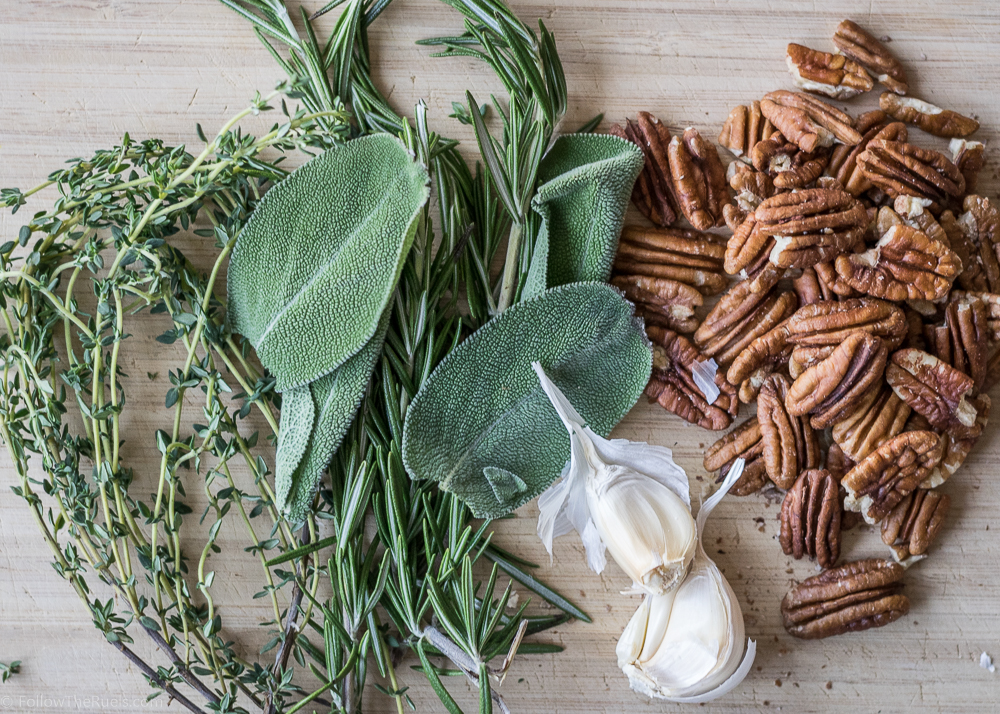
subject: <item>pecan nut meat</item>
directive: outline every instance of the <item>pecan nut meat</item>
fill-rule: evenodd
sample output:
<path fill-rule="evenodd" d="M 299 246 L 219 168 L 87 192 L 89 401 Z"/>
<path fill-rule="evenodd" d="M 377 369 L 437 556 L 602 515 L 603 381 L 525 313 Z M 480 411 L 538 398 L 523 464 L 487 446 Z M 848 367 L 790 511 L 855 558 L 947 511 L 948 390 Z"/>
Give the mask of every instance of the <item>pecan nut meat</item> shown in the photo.
<path fill-rule="evenodd" d="M 762 115 L 759 101 L 754 101 L 749 105 L 738 105 L 731 110 L 718 137 L 719 144 L 730 150 L 739 159 L 745 163 L 750 163 L 750 153 L 757 143 L 775 136 L 778 132 L 767 118 Z"/>
<path fill-rule="evenodd" d="M 861 461 L 885 442 L 903 432 L 912 409 L 887 386 L 883 385 L 880 390 L 872 392 L 859 406 L 856 410 L 834 425 L 832 432 L 833 439 L 845 455 L 855 462 Z"/>
<path fill-rule="evenodd" d="M 969 292 L 958 290 L 954 290 L 949 297 L 953 300 L 974 299 L 983 303 L 986 313 L 989 341 L 994 342 L 1000 341 L 1000 294 L 989 292 Z M 998 358 L 995 356 L 989 359 L 991 363 Z M 988 385 L 983 388 L 989 389 Z"/>
<path fill-rule="evenodd" d="M 667 147 L 667 152 L 674 196 L 684 217 L 698 230 L 704 230 L 724 224 L 723 207 L 731 201 L 724 169 L 715 147 L 704 140 L 695 128 L 687 128 L 682 138 L 674 136 Z"/>
<path fill-rule="evenodd" d="M 795 43 L 789 43 L 786 53 L 786 63 L 796 86 L 806 91 L 825 95 L 835 99 L 846 100 L 871 90 L 874 84 L 870 76 L 860 64 L 844 56 L 811 49 Z"/>
<path fill-rule="evenodd" d="M 904 567 L 881 558 L 851 562 L 808 578 L 788 592 L 781 603 L 783 625 L 790 635 L 804 639 L 818 639 L 887 625 L 908 613 L 910 605 L 909 599 L 901 593 Z"/>
<path fill-rule="evenodd" d="M 965 179 L 965 189 L 967 193 L 975 193 L 979 175 L 984 165 L 985 153 L 985 145 L 981 142 L 957 138 L 950 141 L 949 148 L 952 153 L 952 161 L 957 167 Z"/>
<path fill-rule="evenodd" d="M 722 292 L 729 282 L 723 267 L 725 249 L 712 234 L 671 228 L 646 228 L 635 226 L 626 226 L 622 234 L 614 266 L 616 274 L 647 276 L 675 280 L 698 289 L 704 295 L 713 295 Z"/>
<path fill-rule="evenodd" d="M 888 354 L 888 347 L 881 338 L 864 332 L 855 332 L 850 335 L 824 360 L 808 368 L 795 381 L 787 394 L 786 405 L 789 414 L 796 416 L 810 415 L 813 428 L 822 429 L 832 425 L 854 410 L 872 388 L 881 381 Z"/>
<path fill-rule="evenodd" d="M 703 297 L 697 289 L 675 280 L 639 275 L 619 275 L 612 278 L 610 282 L 622 292 L 626 298 L 636 304 L 637 310 L 647 324 L 660 326 L 682 333 L 691 333 L 697 328 L 698 322 L 694 314 L 695 308 L 703 306 Z"/>
<path fill-rule="evenodd" d="M 784 496 L 780 513 L 780 528 L 779 541 L 784 553 L 798 559 L 807 556 L 814 559 L 821 568 L 832 568 L 840 556 L 841 508 L 838 491 L 838 480 L 825 470 L 810 469 L 803 472 Z"/>
<path fill-rule="evenodd" d="M 828 448 L 825 463 L 825 469 L 840 483 L 845 475 L 856 465 L 842 450 L 837 443 L 832 443 Z M 838 490 L 841 507 L 841 531 L 849 530 L 860 524 L 863 520 L 860 514 L 852 511 L 847 511 L 842 507 L 847 494 L 844 486 L 840 485 Z"/>
<path fill-rule="evenodd" d="M 757 171 L 773 178 L 773 187 L 778 190 L 800 189 L 816 181 L 822 174 L 830 156 L 825 153 L 805 153 L 793 143 L 783 141 L 779 136 L 759 142 L 751 152 L 751 163 Z"/>
<path fill-rule="evenodd" d="M 895 352 L 886 368 L 886 380 L 898 396 L 911 406 L 913 410 L 925 417 L 934 428 L 953 432 L 958 436 L 970 435 L 976 431 L 976 408 L 967 400 L 974 388 L 973 379 L 929 353 L 911 348 L 904 348 Z"/>
<path fill-rule="evenodd" d="M 982 431 L 987 425 L 991 407 L 991 399 L 985 394 L 981 394 L 971 400 L 977 412 L 977 422 L 978 434 L 974 430 L 972 435 L 958 437 L 951 433 L 945 433 L 942 437 L 944 444 L 943 453 L 940 463 L 933 469 L 928 477 L 920 484 L 922 488 L 934 488 L 946 482 L 958 469 L 963 464 L 978 440 Z"/>
<path fill-rule="evenodd" d="M 881 226 L 883 213 L 887 214 L 886 218 L 894 222 L 889 216 L 895 216 L 899 222 L 924 233 L 930 238 L 951 248 L 951 237 L 939 221 L 926 209 L 932 203 L 928 200 L 909 196 L 900 196 L 895 199 L 892 210 L 885 206 L 878 211 L 876 225 L 880 236 L 883 232 Z"/>
<path fill-rule="evenodd" d="M 766 333 L 756 338 L 734 359 L 727 372 L 727 379 L 731 384 L 740 385 L 764 371 L 763 378 L 770 374 L 773 369 L 787 361 L 790 356 L 790 347 L 787 342 L 787 319 Z M 750 399 L 755 398 L 763 382 L 752 388 L 753 395 Z"/>
<path fill-rule="evenodd" d="M 904 498 L 915 490 L 939 463 L 943 453 L 943 440 L 933 431 L 906 431 L 888 440 L 857 464 L 841 481 L 847 492 L 845 508 L 862 514 L 866 522 L 873 525 L 878 523 Z"/>
<path fill-rule="evenodd" d="M 762 456 L 763 448 L 760 428 L 756 417 L 752 417 L 714 443 L 705 453 L 703 464 L 705 469 L 710 472 L 718 472 L 719 481 L 723 480 L 736 460 L 742 457 L 745 461 L 744 470 L 740 477 L 734 484 L 730 492 L 739 497 L 748 496 L 762 489 L 767 483 L 766 472 Z"/>
<path fill-rule="evenodd" d="M 651 377 L 646 389 L 647 396 L 664 408 L 689 422 L 710 430 L 723 430 L 731 424 L 739 405 L 735 388 L 727 382 L 720 373 L 715 381 L 721 392 L 715 401 L 709 404 L 694 380 L 691 369 L 695 362 L 702 362 L 708 360 L 687 338 L 675 332 L 651 325 L 646 331 L 654 346 L 654 362 Z"/>
<path fill-rule="evenodd" d="M 807 94 L 778 90 L 765 95 L 760 104 L 763 115 L 769 119 L 782 135 L 799 146 L 803 151 L 812 152 L 818 148 L 832 146 L 835 141 L 849 145 L 855 145 L 861 141 L 861 135 L 853 128 L 853 121 L 850 116 L 821 100 Z"/>
<path fill-rule="evenodd" d="M 671 179 L 667 151 L 671 138 L 670 132 L 664 124 L 648 112 L 640 112 L 635 122 L 627 119 L 624 127 L 616 124 L 612 126 L 609 133 L 632 142 L 642 150 L 645 159 L 643 168 L 634 186 L 631 199 L 633 203 L 643 215 L 655 224 L 661 226 L 670 226 L 677 218 L 677 203 Z"/>
<path fill-rule="evenodd" d="M 776 195 L 764 201 L 754 212 L 757 231 L 761 236 L 775 240 L 767 259 L 774 265 L 783 268 L 801 268 L 833 258 L 858 243 L 863 237 L 868 221 L 867 211 L 859 201 L 843 190 L 815 188 Z"/>
<path fill-rule="evenodd" d="M 947 494 L 941 494 L 935 491 L 920 488 L 902 500 L 881 523 L 881 535 L 883 542 L 891 548 L 894 560 L 907 566 L 925 557 L 929 547 L 937 537 L 941 530 L 950 507 L 951 499 Z"/>
<path fill-rule="evenodd" d="M 875 246 L 863 253 L 838 255 L 835 262 L 835 270 L 843 281 L 860 292 L 876 297 L 894 301 L 913 300 L 939 300 L 947 295 L 962 269 L 961 259 L 944 244 L 933 240 L 924 233 L 905 225 L 893 225 Z"/>
<path fill-rule="evenodd" d="M 1000 293 L 1000 212 L 989 199 L 972 193 L 964 198 L 963 205 L 964 212 L 953 222 L 957 231 L 954 250 L 962 260 L 963 269 L 957 280 L 964 290 Z"/>
<path fill-rule="evenodd" d="M 872 187 L 857 164 L 857 157 L 865 150 L 872 139 L 883 138 L 906 141 L 908 131 L 903 123 L 893 123 L 893 128 L 883 131 L 889 123 L 886 114 L 880 110 L 863 113 L 857 118 L 855 127 L 862 136 L 862 140 L 854 146 L 838 145 L 834 147 L 826 171 L 827 175 L 838 180 L 847 192 L 857 197 Z"/>
<path fill-rule="evenodd" d="M 959 170 L 949 159 L 939 152 L 918 147 L 906 142 L 881 139 L 872 139 L 865 150 L 856 159 L 867 180 L 893 198 L 903 194 L 932 200 L 929 208 L 934 213 L 939 213 L 950 199 L 961 196 L 965 191 L 965 179 Z"/>
<path fill-rule="evenodd" d="M 979 129 L 979 121 L 950 110 L 943 109 L 927 102 L 911 97 L 902 97 L 892 93 L 883 93 L 880 98 L 880 108 L 896 120 L 912 124 L 932 135 L 945 138 L 965 138 Z"/>
<path fill-rule="evenodd" d="M 803 470 L 818 468 L 820 460 L 820 449 L 818 437 L 806 418 L 793 416 L 786 411 L 785 402 L 790 385 L 788 378 L 780 374 L 772 374 L 764 382 L 759 392 L 757 416 L 763 441 L 765 466 L 769 478 L 778 488 L 789 489 Z"/>
<path fill-rule="evenodd" d="M 825 300 L 800 307 L 788 321 L 788 342 L 797 345 L 810 345 L 814 346 L 839 345 L 853 332 L 862 331 L 881 337 L 891 351 L 900 345 L 906 333 L 906 320 L 902 309 L 886 301 L 869 297 L 837 301 Z"/>
<path fill-rule="evenodd" d="M 797 307 L 797 297 L 793 291 L 773 291 L 766 293 L 757 293 L 741 290 L 740 286 L 750 281 L 743 281 L 733 288 L 715 307 L 695 333 L 694 339 L 705 354 L 716 359 L 719 365 L 727 366 L 750 344 L 757 338 L 767 333 L 791 315 Z M 719 309 L 719 305 L 735 307 L 727 314 Z"/>
<path fill-rule="evenodd" d="M 962 296 L 954 299 L 949 303 L 945 311 L 945 324 L 928 328 L 929 351 L 943 361 L 972 378 L 975 392 L 982 390 L 986 377 L 988 358 L 988 333 L 989 329 L 985 304 L 980 299 Z"/>
<path fill-rule="evenodd" d="M 839 24 L 833 37 L 834 44 L 842 54 L 862 65 L 882 84 L 895 93 L 905 95 L 908 90 L 906 73 L 898 59 L 894 57 L 882 43 L 851 20 L 844 20 Z"/>

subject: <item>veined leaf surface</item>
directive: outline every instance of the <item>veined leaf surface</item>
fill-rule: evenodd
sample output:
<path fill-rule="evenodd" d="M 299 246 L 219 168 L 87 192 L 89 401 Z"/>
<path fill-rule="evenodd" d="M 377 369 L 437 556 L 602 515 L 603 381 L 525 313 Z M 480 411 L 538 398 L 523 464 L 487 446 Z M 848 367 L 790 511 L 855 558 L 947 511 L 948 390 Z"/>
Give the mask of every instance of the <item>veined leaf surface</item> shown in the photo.
<path fill-rule="evenodd" d="M 547 283 L 549 287 L 583 281 L 604 281 L 609 276 L 633 186 L 643 166 L 643 155 L 636 145 L 615 136 L 592 134 L 562 135 L 554 144 L 540 164 L 538 175 L 539 186 L 532 203 L 534 210 L 544 219 L 540 234 L 547 231 L 548 269 Z"/>
<path fill-rule="evenodd" d="M 477 517 L 500 517 L 544 491 L 556 479 L 570 455 L 570 446 L 564 427 L 541 387 L 530 363 L 538 360 L 595 432 L 606 436 L 644 391 L 652 366 L 651 348 L 628 302 L 609 285 L 591 282 L 562 286 L 516 304 L 478 330 L 441 362 L 412 402 L 404 423 L 403 458 L 410 477 L 432 479 L 467 502 Z"/>
<path fill-rule="evenodd" d="M 251 341 L 262 363 L 276 376 L 278 391 L 309 383 L 333 371 L 369 342 L 392 294 L 413 239 L 421 208 L 429 197 L 428 173 L 398 140 L 388 135 L 372 135 L 351 141 L 309 161 L 267 192 L 236 242 L 228 274 L 229 314 L 232 327 Z"/>

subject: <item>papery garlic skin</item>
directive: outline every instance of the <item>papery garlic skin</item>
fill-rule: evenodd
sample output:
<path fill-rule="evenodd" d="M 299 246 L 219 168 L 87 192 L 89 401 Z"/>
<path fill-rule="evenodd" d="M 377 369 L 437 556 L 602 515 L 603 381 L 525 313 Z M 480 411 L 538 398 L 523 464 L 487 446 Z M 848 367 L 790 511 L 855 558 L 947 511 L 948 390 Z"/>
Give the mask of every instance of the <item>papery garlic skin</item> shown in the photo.
<path fill-rule="evenodd" d="M 745 634 L 743 615 L 734 592 L 715 564 L 705 553 L 699 541 L 698 552 L 689 574 L 675 590 L 659 596 L 647 595 L 627 626 L 616 648 L 619 665 L 628 677 L 632 688 L 651 697 L 680 702 L 697 703 L 720 697 L 739 684 L 750 670 L 755 654 L 755 642 L 749 641 L 745 654 L 743 646 Z M 742 471 L 742 460 L 731 471 L 723 487 L 703 506 L 698 518 L 699 533 L 703 530 L 704 520 Z"/>
<path fill-rule="evenodd" d="M 588 563 L 595 572 L 603 572 L 605 546 L 641 591 L 662 595 L 681 581 L 694 557 L 697 547 L 696 526 L 690 511 L 687 476 L 673 461 L 670 449 L 637 442 L 604 439 L 587 427 L 579 414 L 547 376 L 539 364 L 534 362 L 542 387 L 571 435 L 571 459 L 560 481 L 539 498 L 538 533 L 550 554 L 553 539 L 576 528 L 586 547 Z"/>

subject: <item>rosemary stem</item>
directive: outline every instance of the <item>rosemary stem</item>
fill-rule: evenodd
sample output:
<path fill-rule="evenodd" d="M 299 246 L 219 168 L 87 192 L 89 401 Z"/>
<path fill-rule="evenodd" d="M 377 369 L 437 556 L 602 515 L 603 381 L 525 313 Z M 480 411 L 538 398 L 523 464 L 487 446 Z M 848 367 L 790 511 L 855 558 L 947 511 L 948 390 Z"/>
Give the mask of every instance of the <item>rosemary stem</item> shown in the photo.
<path fill-rule="evenodd" d="M 497 306 L 497 313 L 503 313 L 511 304 L 518 281 L 520 253 L 524 230 L 524 224 L 523 219 L 513 223 L 509 234 L 502 279 L 501 291 Z"/>

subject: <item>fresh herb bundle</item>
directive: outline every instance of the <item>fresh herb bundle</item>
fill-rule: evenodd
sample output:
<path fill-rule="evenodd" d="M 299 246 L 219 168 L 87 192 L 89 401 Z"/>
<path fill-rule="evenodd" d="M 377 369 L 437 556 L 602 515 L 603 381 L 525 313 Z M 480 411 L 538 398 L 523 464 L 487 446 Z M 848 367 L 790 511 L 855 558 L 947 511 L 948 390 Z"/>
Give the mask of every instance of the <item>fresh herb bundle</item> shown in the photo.
<path fill-rule="evenodd" d="M 396 676 L 397 652 L 410 649 L 446 710 L 460 712 L 441 675 L 460 672 L 479 687 L 481 712 L 509 709 L 492 684 L 502 680 L 515 653 L 558 651 L 523 639 L 585 613 L 527 573 L 533 566 L 491 545 L 490 521 L 474 523 L 468 506 L 478 493 L 492 494 L 497 504 L 476 512 L 499 516 L 552 482 L 559 468 L 536 475 L 529 490 L 519 474 L 495 465 L 464 485 L 406 471 L 416 445 L 436 435 L 407 420 L 411 403 L 463 398 L 428 386 L 437 366 L 473 332 L 469 345 L 490 345 L 489 332 L 476 331 L 502 313 L 507 325 L 564 303 L 573 292 L 589 295 L 597 313 L 616 314 L 625 303 L 612 290 L 568 283 L 606 279 L 628 193 L 642 160 L 636 149 L 616 139 L 552 138 L 566 107 L 566 88 L 553 37 L 541 23 L 535 34 L 496 0 L 445 0 L 466 17 L 464 34 L 427 41 L 445 54 L 483 59 L 503 80 L 510 98 L 492 103 L 504 126 L 500 139 L 488 133 L 483 111 L 470 94 L 454 115 L 474 126 L 484 164 L 471 171 L 451 140 L 430 131 L 422 102 L 410 121 L 396 114 L 371 81 L 368 30 L 391 0 L 336 1 L 294 23 L 282 0 L 219 0 L 248 20 L 290 79 L 278 89 L 301 105 L 262 137 L 244 136 L 237 123 L 248 114 L 271 110 L 272 97 L 260 98 L 221 129 L 197 156 L 155 140 L 132 141 L 71 164 L 31 191 L 3 189 L 3 202 L 17 211 L 34 192 L 54 184 L 61 195 L 52 209 L 34 214 L 17 239 L 0 247 L 5 328 L 0 430 L 20 478 L 16 493 L 26 501 L 54 555 L 56 570 L 73 585 L 107 640 L 141 669 L 153 687 L 193 711 L 361 711 L 370 666 L 374 664 L 401 713 L 410 698 Z M 233 315 L 233 282 L 228 302 L 219 299 L 219 274 L 241 237 L 257 231 L 255 212 L 269 186 L 289 177 L 279 164 L 291 153 L 345 152 L 362 136 L 395 135 L 426 169 L 438 209 L 419 201 L 390 287 L 348 343 L 321 365 L 288 364 L 286 374 L 260 369 L 250 349 L 253 327 Z M 155 494 L 146 500 L 132 487 L 143 482 L 121 459 L 121 421 L 128 381 L 120 366 L 127 321 L 144 312 L 168 314 L 174 325 L 157 340 L 182 345 L 185 361 L 170 373 L 165 405 L 174 412 L 172 429 L 154 435 L 161 459 Z M 245 661 L 224 634 L 223 619 L 213 600 L 211 563 L 222 522 L 233 513 L 240 519 L 266 584 L 257 595 L 271 602 L 273 664 Z M 648 348 L 625 312 L 609 322 L 611 333 L 586 329 L 593 315 L 569 309 L 568 337 L 557 357 L 590 350 L 617 331 L 635 344 L 629 353 L 636 369 L 594 413 L 606 432 L 635 399 L 648 374 Z M 559 615 L 526 617 L 527 602 L 510 609 L 512 587 L 496 590 L 501 572 L 563 611 Z M 190 231 L 215 242 L 218 258 L 206 274 L 183 254 L 175 237 Z M 187 492 L 196 482 L 208 504 L 201 518 L 212 523 L 194 562 Z M 258 435 L 239 432 L 253 409 L 262 415 L 279 447 L 275 465 L 257 453 Z M 136 631 L 153 640 L 168 664 L 150 665 L 129 647 Z M 313 18 L 344 4 L 329 36 L 320 42 Z M 581 390 L 600 364 L 576 370 L 568 360 L 562 374 Z M 184 397 L 200 391 L 205 398 L 200 415 L 184 418 Z M 88 572 L 112 588 L 116 598 L 103 601 L 92 594 Z M 553 464 L 568 457 L 563 435 L 550 454 Z M 29 458 L 41 459 L 44 478 L 29 477 Z M 496 276 L 489 268 L 505 245 L 504 269 Z M 339 410 L 324 411 L 324 395 L 338 395 Z M 483 560 L 493 562 L 483 583 L 474 576 Z M 554 440 L 561 428 L 556 420 L 541 435 Z M 253 487 L 244 491 L 242 469 L 251 474 Z M 539 330 L 536 317 L 520 326 Z M 330 482 L 318 489 L 325 466 Z"/>

